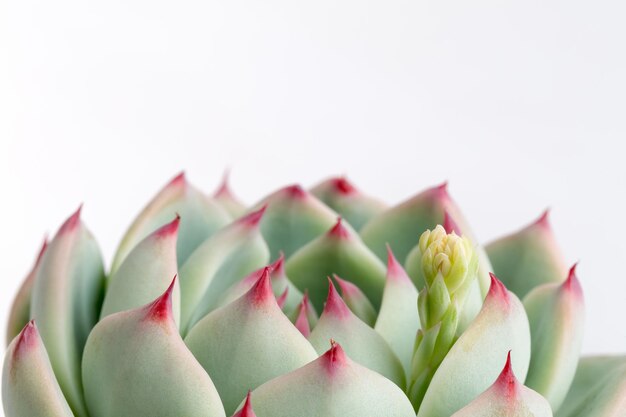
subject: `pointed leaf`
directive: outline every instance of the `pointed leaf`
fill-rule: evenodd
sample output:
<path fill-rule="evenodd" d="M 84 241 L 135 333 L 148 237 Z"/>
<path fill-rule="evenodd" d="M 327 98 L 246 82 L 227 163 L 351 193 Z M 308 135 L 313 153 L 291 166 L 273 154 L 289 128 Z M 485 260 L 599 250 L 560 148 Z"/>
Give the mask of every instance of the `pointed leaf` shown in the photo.
<path fill-rule="evenodd" d="M 537 221 L 517 232 L 492 242 L 486 246 L 487 253 L 492 263 L 495 272 L 502 280 L 508 288 L 521 298 L 538 285 L 549 283 L 561 283 L 567 275 L 567 267 L 548 220 L 548 210 Z"/>
<path fill-rule="evenodd" d="M 378 374 L 360 365 L 348 358 L 339 344 L 334 343 L 330 350 L 314 361 L 299 369 L 270 381 L 253 391 L 252 396 L 255 401 L 255 412 L 258 417 L 361 417 L 368 416 L 401 417 L 415 417 L 410 403 L 402 391 L 392 382 Z"/>
<path fill-rule="evenodd" d="M 536 392 L 522 385 L 516 378 L 511 367 L 510 354 L 509 355 L 505 367 L 495 383 L 488 389 L 469 404 L 458 412 L 454 413 L 452 417 L 552 417 L 552 411 L 549 404 L 546 399 Z"/>
<path fill-rule="evenodd" d="M 311 193 L 314 195 L 344 218 L 357 230 L 358 230 L 370 219 L 384 210 L 386 206 L 384 203 L 372 197 L 366 195 L 356 188 L 344 177 L 337 177 L 328 179 L 320 183 L 311 189 Z"/>
<path fill-rule="evenodd" d="M 298 185 L 283 188 L 268 196 L 254 206 L 254 210 L 267 204 L 267 209 L 261 224 L 261 232 L 270 249 L 272 258 L 278 257 L 281 250 L 288 259 L 296 250 L 323 233 L 331 227 L 337 217 L 336 213 Z"/>
<path fill-rule="evenodd" d="M 341 218 L 330 231 L 314 240 L 302 248 L 287 261 L 286 270 L 293 283 L 301 290 L 308 290 L 311 301 L 317 310 L 322 309 L 327 290 L 326 277 L 336 274 L 358 286 L 368 298 L 375 308 L 380 307 L 385 281 L 385 268 L 381 261 L 367 248 L 356 234 L 342 224 Z"/>
<path fill-rule="evenodd" d="M 90 417 L 150 416 L 221 417 L 225 415 L 219 396 L 209 376 L 189 351 L 180 337 L 173 318 L 171 297 L 175 283 L 175 279 L 165 293 L 150 304 L 140 308 L 109 315 L 99 322 L 90 335 L 84 353 L 82 374 L 86 401 Z"/>
<path fill-rule="evenodd" d="M 8 347 L 4 362 L 2 380 L 2 402 L 6 417 L 70 417 L 74 416 L 62 393 L 54 374 L 46 351 L 35 324 L 31 320 Z"/>
<path fill-rule="evenodd" d="M 575 265 L 570 271 L 568 279 L 562 284 L 544 284 L 529 292 L 523 301 L 529 319 L 532 344 L 532 350 L 530 366 L 525 384 L 545 397 L 550 403 L 553 410 L 558 410 L 564 400 L 575 374 L 582 346 L 585 314 L 583 293 L 575 273 Z"/>
<path fill-rule="evenodd" d="M 411 362 L 416 335 L 420 325 L 420 321 L 417 306 L 418 292 L 410 279 L 389 248 L 388 253 L 388 260 L 387 275 L 381 308 L 374 328 L 387 341 L 402 363 L 406 374 L 410 371 Z"/>
<path fill-rule="evenodd" d="M 225 291 L 235 283 L 256 269 L 267 264 L 269 260 L 269 250 L 259 231 L 259 222 L 264 212 L 264 207 L 241 218 L 218 232 L 199 246 L 180 269 L 181 301 L 181 328 L 184 334 L 197 322 L 216 307 Z"/>
<path fill-rule="evenodd" d="M 36 320 L 39 332 L 48 352 L 51 364 L 60 386 L 70 406 L 77 417 L 87 417 L 80 380 L 80 364 L 83 348 L 88 335 L 98 319 L 103 293 L 103 281 L 104 273 L 100 251 L 91 234 L 81 222 L 79 208 L 61 227 L 49 245 L 42 259 L 34 284 L 31 303 L 31 317 Z"/>
<path fill-rule="evenodd" d="M 351 311 L 340 297 L 329 278 L 329 288 L 328 297 L 321 317 L 308 338 L 311 343 L 320 354 L 324 352 L 327 346 L 328 340 L 333 339 L 340 343 L 353 360 L 385 376 L 404 389 L 406 382 L 403 368 L 400 361 L 384 338 L 373 329 L 363 322 Z"/>
<path fill-rule="evenodd" d="M 266 268 L 263 274 L 252 289 L 239 299 L 226 306 L 211 312 L 194 326 L 185 339 L 185 343 L 213 379 L 228 414 L 233 413 L 244 397 L 248 389 L 253 389 L 273 378 L 298 368 L 315 359 L 316 353 L 311 345 L 291 323 L 278 306 L 270 285 L 269 268 Z"/>
<path fill-rule="evenodd" d="M 18 335 L 30 319 L 31 296 L 35 278 L 37 274 L 43 255 L 47 247 L 48 243 L 46 238 L 43 243 L 41 248 L 38 253 L 35 263 L 30 271 L 24 279 L 15 297 L 9 313 L 9 317 L 7 325 L 6 341 L 7 345 Z"/>
<path fill-rule="evenodd" d="M 512 350 L 512 368 L 520 380 L 525 380 L 530 358 L 530 333 L 528 321 L 522 305 L 518 298 L 506 289 L 502 283 L 492 276 L 492 284 L 479 315 L 452 347 L 435 374 L 427 390 L 418 412 L 417 417 L 448 417 L 469 403 L 492 384 L 500 372 L 503 358 Z"/>
<path fill-rule="evenodd" d="M 119 267 L 107 280 L 107 289 L 100 317 L 103 318 L 114 313 L 139 307 L 144 305 L 161 295 L 169 286 L 173 276 L 177 274 L 176 245 L 180 217 L 176 217 L 176 219 L 149 235 L 132 250 Z M 180 290 L 177 282 L 173 295 L 173 312 L 176 323 L 180 324 Z"/>
<path fill-rule="evenodd" d="M 229 183 L 229 171 L 226 171 L 223 178 L 222 182 L 213 196 L 216 202 L 224 208 L 233 218 L 237 218 L 243 215 L 247 207 L 242 203 L 235 196 L 231 190 Z"/>
<path fill-rule="evenodd" d="M 346 304 L 356 316 L 371 327 L 373 327 L 377 316 L 377 312 L 369 300 L 361 290 L 354 284 L 348 281 L 342 279 L 334 273 L 333 277 L 339 286 L 342 294 L 342 297 Z"/>
<path fill-rule="evenodd" d="M 180 215 L 181 219 L 177 248 L 177 258 L 179 265 L 183 264 L 191 253 L 205 240 L 219 229 L 231 221 L 231 216 L 214 200 L 208 197 L 188 182 L 183 172 L 173 179 L 150 201 L 133 222 L 125 234 L 117 250 L 112 263 L 111 272 L 115 272 L 126 257 L 138 243 L 155 230 L 167 223 L 176 215 Z"/>

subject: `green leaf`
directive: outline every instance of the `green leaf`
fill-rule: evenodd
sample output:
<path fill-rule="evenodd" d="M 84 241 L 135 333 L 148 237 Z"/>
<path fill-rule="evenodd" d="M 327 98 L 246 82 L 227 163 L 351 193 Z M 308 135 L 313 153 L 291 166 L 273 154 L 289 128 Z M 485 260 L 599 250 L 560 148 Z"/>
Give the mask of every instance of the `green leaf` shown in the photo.
<path fill-rule="evenodd" d="M 74 415 L 65 399 L 53 372 L 47 353 L 34 322 L 30 321 L 10 344 L 5 355 L 2 377 L 2 402 L 6 417 L 73 417 Z"/>
<path fill-rule="evenodd" d="M 340 345 L 336 343 L 325 354 L 309 364 L 290 373 L 269 381 L 252 392 L 256 417 L 361 417 L 368 416 L 401 417 L 414 417 L 415 415 L 410 403 L 402 391 L 388 379 L 352 361 L 343 351 Z"/>
<path fill-rule="evenodd" d="M 51 364 L 60 386 L 70 406 L 77 417 L 87 417 L 80 380 L 80 363 L 85 342 L 92 328 L 97 321 L 102 300 L 104 273 L 100 251 L 97 244 L 90 233 L 80 221 L 80 208 L 61 227 L 49 245 L 43 257 L 34 284 L 31 303 L 31 317 L 36 320 L 39 331 L 47 350 Z"/>
<path fill-rule="evenodd" d="M 509 289 L 521 298 L 538 285 L 549 283 L 561 283 L 567 275 L 567 268 L 562 254 L 556 242 L 555 237 L 548 221 L 548 212 L 546 211 L 537 221 L 517 232 L 492 242 L 486 246 L 487 253 L 492 263 L 494 272 L 498 275 Z"/>
<path fill-rule="evenodd" d="M 172 315 L 171 297 L 175 283 L 175 279 L 166 292 L 152 303 L 140 308 L 109 315 L 97 324 L 88 339 L 82 363 L 82 372 L 85 395 L 90 417 L 150 416 L 155 417 L 184 416 L 189 417 L 226 417 L 218 394 L 209 376 L 187 348 L 180 336 Z"/>
<path fill-rule="evenodd" d="M 214 381 L 227 413 L 232 414 L 241 402 L 249 389 L 253 389 L 269 380 L 298 368 L 315 359 L 317 355 L 311 345 L 291 323 L 278 306 L 270 285 L 269 268 L 266 268 L 254 287 L 242 297 L 226 306 L 212 312 L 194 326 L 185 339 L 186 344 Z"/>

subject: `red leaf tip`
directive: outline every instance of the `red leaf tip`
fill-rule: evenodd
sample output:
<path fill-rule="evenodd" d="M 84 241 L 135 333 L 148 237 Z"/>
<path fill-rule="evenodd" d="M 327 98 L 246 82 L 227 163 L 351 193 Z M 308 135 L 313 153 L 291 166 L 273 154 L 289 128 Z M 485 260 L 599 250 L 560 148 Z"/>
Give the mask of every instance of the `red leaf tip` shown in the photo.
<path fill-rule="evenodd" d="M 506 303 L 508 306 L 509 300 L 509 296 L 508 291 L 504 285 L 493 273 L 489 273 L 491 280 L 490 287 L 486 298 L 494 299 Z"/>
<path fill-rule="evenodd" d="M 174 220 L 158 229 L 155 233 L 155 237 L 165 238 L 175 236 L 177 235 L 179 228 L 180 220 L 180 216 L 177 212 Z"/>
<path fill-rule="evenodd" d="M 263 268 L 261 275 L 252 288 L 248 291 L 248 298 L 253 304 L 258 305 L 266 303 L 270 300 L 276 300 L 271 286 L 270 273 L 270 266 Z"/>
<path fill-rule="evenodd" d="M 386 246 L 387 250 L 387 279 L 411 282 L 410 278 L 409 278 L 404 269 L 397 260 L 389 244 L 387 242 Z"/>
<path fill-rule="evenodd" d="M 562 283 L 561 288 L 565 291 L 567 291 L 582 297 L 582 288 L 576 274 L 576 271 L 578 263 L 574 263 L 571 267 L 569 271 L 567 279 Z"/>
<path fill-rule="evenodd" d="M 286 195 L 292 198 L 305 198 L 307 195 L 307 191 L 302 188 L 299 184 L 295 184 L 285 187 L 283 190 Z"/>
<path fill-rule="evenodd" d="M 350 315 L 350 311 L 346 304 L 337 291 L 332 281 L 329 276 L 328 280 L 329 282 L 329 289 L 327 299 L 325 304 L 324 309 L 322 314 L 328 314 L 336 316 L 338 318 L 342 318 L 346 317 Z"/>
<path fill-rule="evenodd" d="M 232 417 L 256 417 L 256 416 L 253 410 L 251 402 L 251 391 L 249 390 L 247 395 L 246 398 L 244 405 L 241 410 L 235 413 Z"/>
<path fill-rule="evenodd" d="M 502 390 L 509 396 L 513 396 L 517 392 L 519 383 L 514 373 L 512 368 L 511 355 L 511 351 L 509 350 L 507 355 L 507 359 L 504 367 L 496 381 L 495 384 L 498 388 Z"/>
<path fill-rule="evenodd" d="M 340 177 L 334 178 L 330 180 L 335 190 L 341 194 L 347 195 L 357 192 L 356 188 L 344 177 Z"/>
<path fill-rule="evenodd" d="M 540 216 L 533 224 L 533 225 L 545 228 L 549 228 L 550 226 L 549 218 L 550 212 L 550 208 L 546 208 Z"/>
<path fill-rule="evenodd" d="M 177 174 L 174 178 L 171 179 L 167 186 L 182 186 L 186 184 L 186 175 L 184 170 L 181 171 L 181 172 Z"/>
<path fill-rule="evenodd" d="M 249 227 L 254 227 L 258 226 L 266 210 L 268 205 L 264 204 L 261 208 L 246 215 L 245 215 L 238 220 L 239 223 L 245 225 Z"/>
<path fill-rule="evenodd" d="M 286 287 L 283 293 L 277 298 L 277 302 L 278 306 L 282 309 L 284 306 L 286 302 L 289 290 L 289 287 Z"/>
<path fill-rule="evenodd" d="M 324 353 L 321 358 L 325 365 L 327 370 L 331 371 L 331 372 L 344 365 L 347 363 L 347 357 L 343 349 L 340 344 L 335 341 L 336 340 L 331 339 L 330 342 L 331 346 L 329 350 Z"/>
<path fill-rule="evenodd" d="M 41 246 L 35 261 L 35 268 L 40 263 L 48 247 L 49 242 L 48 241 L 48 236 L 46 235 L 43 240 L 43 242 Z"/>
<path fill-rule="evenodd" d="M 221 183 L 217 189 L 214 194 L 214 197 L 228 197 L 232 196 L 232 195 L 229 184 L 230 173 L 230 169 L 226 169 L 223 174 Z"/>
<path fill-rule="evenodd" d="M 70 232 L 76 229 L 80 223 L 80 219 L 83 203 L 81 203 L 75 212 L 69 217 L 65 221 L 59 230 L 59 234 Z"/>
<path fill-rule="evenodd" d="M 30 320 L 24 327 L 21 331 L 17 337 L 17 339 L 13 353 L 13 359 L 21 352 L 33 348 L 37 346 L 39 337 L 37 328 L 34 320 Z"/>
<path fill-rule="evenodd" d="M 147 309 L 148 311 L 147 317 L 155 321 L 165 321 L 173 318 L 172 305 L 172 295 L 175 285 L 177 279 L 177 275 L 175 275 L 166 291 L 154 301 L 150 304 L 149 304 Z"/>
<path fill-rule="evenodd" d="M 341 278 L 337 275 L 333 273 L 333 277 L 337 282 L 341 290 L 343 297 L 358 296 L 361 292 L 359 288 L 356 285 L 349 281 L 345 280 Z"/>
<path fill-rule="evenodd" d="M 273 275 L 282 275 L 284 272 L 284 264 L 285 258 L 284 253 L 280 250 L 279 255 L 279 256 L 276 260 L 270 267 Z"/>
<path fill-rule="evenodd" d="M 439 185 L 434 187 L 434 190 L 442 197 L 447 197 L 448 195 L 448 180 L 445 180 L 444 182 Z"/>
<path fill-rule="evenodd" d="M 453 233 L 453 232 L 459 236 L 461 236 L 461 232 L 459 227 L 450 214 L 447 210 L 444 210 L 444 219 L 443 226 L 447 234 L 449 234 Z"/>
<path fill-rule="evenodd" d="M 337 218 L 337 222 L 335 224 L 330 230 L 328 234 L 330 236 L 342 239 L 346 239 L 350 237 L 350 233 L 347 228 L 343 225 L 342 221 L 342 217 L 341 216 Z"/>
<path fill-rule="evenodd" d="M 298 315 L 294 324 L 295 326 L 305 338 L 308 338 L 311 330 L 307 314 L 309 308 L 308 303 L 308 293 L 305 292 L 302 300 L 298 308 Z"/>

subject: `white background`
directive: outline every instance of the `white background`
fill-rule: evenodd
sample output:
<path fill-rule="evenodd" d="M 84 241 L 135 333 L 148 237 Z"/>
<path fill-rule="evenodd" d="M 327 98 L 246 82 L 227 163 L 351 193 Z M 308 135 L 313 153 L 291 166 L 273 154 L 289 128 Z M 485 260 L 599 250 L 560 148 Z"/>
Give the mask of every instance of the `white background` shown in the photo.
<path fill-rule="evenodd" d="M 186 169 L 191 180 L 208 191 L 216 186 L 224 168 L 231 166 L 234 190 L 249 204 L 274 188 L 296 181 L 308 186 L 328 175 L 344 173 L 363 189 L 394 203 L 425 187 L 449 179 L 451 191 L 484 242 L 518 228 L 537 217 L 546 206 L 552 207 L 552 222 L 569 264 L 579 260 L 579 275 L 586 294 L 588 313 L 585 352 L 626 352 L 626 167 L 626 89 L 625 6 L 621 0 L 427 1 L 163 1 L 5 0 L 0 7 L 0 317 L 3 329 L 10 302 L 45 233 L 53 233 L 65 217 L 84 201 L 84 220 L 98 238 L 108 261 L 126 226 L 146 202 L 177 170 Z"/>

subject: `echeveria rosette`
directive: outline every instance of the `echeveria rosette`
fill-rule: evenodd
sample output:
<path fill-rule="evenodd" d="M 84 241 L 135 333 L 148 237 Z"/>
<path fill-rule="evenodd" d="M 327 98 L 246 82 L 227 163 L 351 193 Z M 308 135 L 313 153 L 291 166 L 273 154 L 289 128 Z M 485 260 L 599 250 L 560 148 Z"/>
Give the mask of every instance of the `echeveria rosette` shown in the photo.
<path fill-rule="evenodd" d="M 342 178 L 330 178 L 307 191 L 299 186 L 283 187 L 249 208 L 240 203 L 226 181 L 209 198 L 180 174 L 160 191 L 133 222 L 123 238 L 106 278 L 97 244 L 80 219 L 80 211 L 71 216 L 45 248 L 23 284 L 11 310 L 8 350 L 4 361 L 2 395 L 6 417 L 145 417 L 193 416 L 214 417 L 360 417 L 367 415 L 392 417 L 549 416 L 551 407 L 556 417 L 623 417 L 626 409 L 625 357 L 585 357 L 578 366 L 584 316 L 583 294 L 573 271 L 568 275 L 545 217 L 522 231 L 489 245 L 488 252 L 502 284 L 492 273 L 491 264 L 444 185 L 427 190 L 399 205 L 388 207 Z"/>

